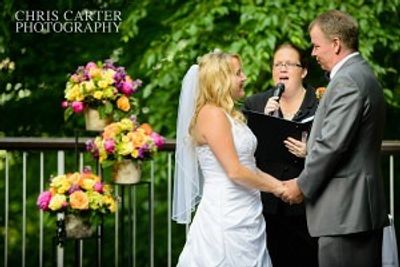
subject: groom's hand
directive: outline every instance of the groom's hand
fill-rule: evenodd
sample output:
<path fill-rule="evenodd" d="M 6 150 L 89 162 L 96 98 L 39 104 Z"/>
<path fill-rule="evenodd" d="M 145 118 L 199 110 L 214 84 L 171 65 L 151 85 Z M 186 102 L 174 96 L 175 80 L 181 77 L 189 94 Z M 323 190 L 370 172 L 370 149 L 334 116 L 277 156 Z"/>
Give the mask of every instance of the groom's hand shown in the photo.
<path fill-rule="evenodd" d="M 300 203 L 304 200 L 304 196 L 298 186 L 297 182 L 297 178 L 295 179 L 293 179 L 285 181 L 284 184 L 285 187 L 284 191 L 281 196 L 282 200 L 290 204 L 296 204 Z"/>

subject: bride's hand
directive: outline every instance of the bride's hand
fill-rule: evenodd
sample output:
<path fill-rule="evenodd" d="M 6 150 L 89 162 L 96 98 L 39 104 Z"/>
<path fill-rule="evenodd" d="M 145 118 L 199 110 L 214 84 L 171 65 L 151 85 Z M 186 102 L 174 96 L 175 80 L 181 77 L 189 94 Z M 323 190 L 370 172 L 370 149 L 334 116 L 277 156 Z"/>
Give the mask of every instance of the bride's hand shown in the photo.
<path fill-rule="evenodd" d="M 276 197 L 280 198 L 284 192 L 285 191 L 285 187 L 283 182 L 278 180 L 277 179 L 276 184 L 275 188 L 272 190 L 271 194 L 272 192 Z"/>

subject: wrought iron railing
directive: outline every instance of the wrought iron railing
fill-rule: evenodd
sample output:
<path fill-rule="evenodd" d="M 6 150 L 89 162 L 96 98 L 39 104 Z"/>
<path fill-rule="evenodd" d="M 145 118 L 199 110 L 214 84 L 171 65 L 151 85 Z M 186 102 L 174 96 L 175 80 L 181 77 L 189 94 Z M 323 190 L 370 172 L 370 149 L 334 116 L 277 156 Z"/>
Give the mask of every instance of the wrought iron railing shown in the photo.
<path fill-rule="evenodd" d="M 54 235 L 54 226 L 51 218 L 36 208 L 34 199 L 44 189 L 45 181 L 51 174 L 62 173 L 80 168 L 87 164 L 96 167 L 96 162 L 84 151 L 86 138 L 48 138 L 9 137 L 0 139 L 0 191 L 0 203 L 4 204 L 0 211 L 0 227 L 2 231 L 0 238 L 4 266 L 54 266 L 57 261 L 60 267 L 66 261 L 66 266 L 71 265 L 70 260 L 74 262 L 73 266 L 93 266 L 95 261 L 100 266 L 140 266 L 174 266 L 183 244 L 187 227 L 177 225 L 171 221 L 171 207 L 173 160 L 175 145 L 173 140 L 168 141 L 161 152 L 151 161 L 147 162 L 143 176 L 148 189 L 143 190 L 138 187 L 123 187 L 115 186 L 116 193 L 125 198 L 125 204 L 129 212 L 125 213 L 126 221 L 120 214 L 106 220 L 102 229 L 103 233 L 100 243 L 80 240 L 71 243 L 65 250 L 65 257 L 60 261 L 55 250 Z M 400 166 L 400 141 L 384 141 L 382 145 L 383 171 L 387 190 L 390 213 L 394 216 L 399 207 L 395 205 L 395 192 L 399 192 Z M 121 233 L 121 226 L 128 230 L 129 234 Z M 106 179 L 109 173 L 103 172 Z M 128 250 L 122 247 L 129 244 Z M 127 238 L 133 242 L 125 242 Z"/>

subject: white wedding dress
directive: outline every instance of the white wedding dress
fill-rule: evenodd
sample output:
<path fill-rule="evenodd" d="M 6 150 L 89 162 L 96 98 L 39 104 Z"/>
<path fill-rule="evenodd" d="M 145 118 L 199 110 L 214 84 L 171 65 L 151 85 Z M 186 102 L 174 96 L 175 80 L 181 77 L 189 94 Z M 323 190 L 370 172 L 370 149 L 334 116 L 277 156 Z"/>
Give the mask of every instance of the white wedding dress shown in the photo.
<path fill-rule="evenodd" d="M 203 195 L 191 224 L 186 243 L 182 252 L 177 267 L 211 267 L 215 266 L 232 267 L 267 267 L 272 266 L 266 246 L 265 222 L 262 213 L 262 205 L 259 191 L 242 186 L 231 181 L 209 147 L 205 145 L 196 148 L 200 165 L 204 178 Z M 238 122 L 227 115 L 231 123 L 234 144 L 241 163 L 251 169 L 256 170 L 254 154 L 257 144 L 257 140 L 249 128 L 244 123 Z"/>

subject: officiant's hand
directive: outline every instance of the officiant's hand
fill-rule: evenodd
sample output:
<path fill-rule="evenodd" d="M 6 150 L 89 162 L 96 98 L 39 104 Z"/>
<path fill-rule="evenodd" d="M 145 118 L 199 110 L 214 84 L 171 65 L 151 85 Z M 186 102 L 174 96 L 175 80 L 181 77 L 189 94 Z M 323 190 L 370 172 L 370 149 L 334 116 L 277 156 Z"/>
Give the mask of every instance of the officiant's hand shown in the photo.
<path fill-rule="evenodd" d="M 289 137 L 284 141 L 284 145 L 288 148 L 288 151 L 297 157 L 301 158 L 305 158 L 306 156 L 306 142 L 303 142 L 299 140 Z"/>
<path fill-rule="evenodd" d="M 304 196 L 297 184 L 297 179 L 292 179 L 283 182 L 285 187 L 285 189 L 281 196 L 282 200 L 290 204 L 296 204 L 300 203 L 304 200 Z"/>
<path fill-rule="evenodd" d="M 273 96 L 269 98 L 264 109 L 264 114 L 266 114 L 268 115 L 279 109 L 279 102 L 277 101 L 279 97 L 277 96 Z"/>

